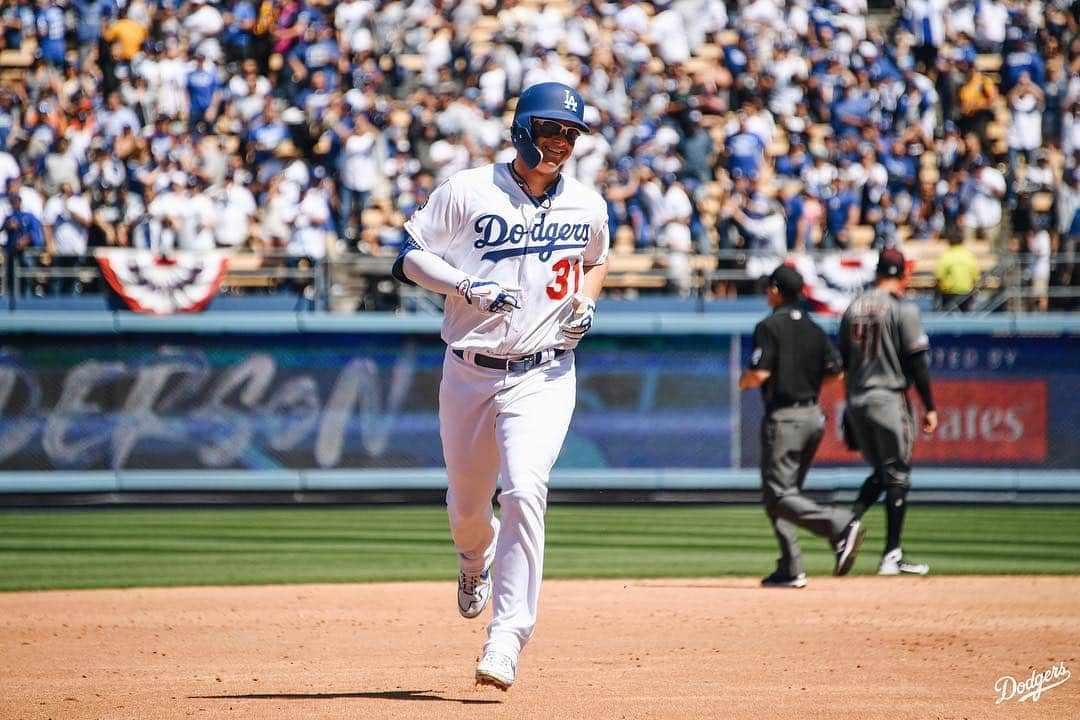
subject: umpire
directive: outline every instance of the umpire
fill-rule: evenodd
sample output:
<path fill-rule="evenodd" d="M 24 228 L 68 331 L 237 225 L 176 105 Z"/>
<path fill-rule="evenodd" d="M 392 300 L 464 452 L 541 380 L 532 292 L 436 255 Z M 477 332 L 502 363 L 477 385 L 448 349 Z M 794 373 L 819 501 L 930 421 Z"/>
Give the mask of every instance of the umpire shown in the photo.
<path fill-rule="evenodd" d="M 836 553 L 835 575 L 846 575 L 853 563 L 866 530 L 854 515 L 834 507 L 823 507 L 801 493 L 802 487 L 816 451 L 824 435 L 824 418 L 818 403 L 821 384 L 841 378 L 840 359 L 825 333 L 798 305 L 804 280 L 794 268 L 781 265 L 769 277 L 767 300 L 774 312 L 755 327 L 750 365 L 741 375 L 739 385 L 742 390 L 763 386 L 763 396 L 766 410 L 761 429 L 761 469 L 764 504 L 782 551 L 776 570 L 762 581 L 762 586 L 802 588 L 807 584 L 797 534 L 798 526 L 827 538 Z"/>
<path fill-rule="evenodd" d="M 857 297 L 846 310 L 839 330 L 839 344 L 846 375 L 847 408 L 845 412 L 846 438 L 859 449 L 873 470 L 862 486 L 853 510 L 859 519 L 884 491 L 886 498 L 886 545 L 878 571 L 879 575 L 927 574 L 928 565 L 905 561 L 901 547 L 901 536 L 909 488 L 915 422 L 906 389 L 913 384 L 926 411 L 922 427 L 924 433 L 933 433 L 939 421 L 931 393 L 927 356 L 929 341 L 922 327 L 918 307 L 902 298 L 906 283 L 905 258 L 900 251 L 889 249 L 881 252 L 878 263 L 876 287 Z"/>

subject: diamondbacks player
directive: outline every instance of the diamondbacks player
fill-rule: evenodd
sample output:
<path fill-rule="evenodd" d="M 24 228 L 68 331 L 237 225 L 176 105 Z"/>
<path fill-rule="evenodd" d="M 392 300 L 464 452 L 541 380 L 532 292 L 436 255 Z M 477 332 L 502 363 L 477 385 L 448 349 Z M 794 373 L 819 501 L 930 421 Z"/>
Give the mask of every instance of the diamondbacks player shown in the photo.
<path fill-rule="evenodd" d="M 902 298 L 906 283 L 905 258 L 898 250 L 883 250 L 879 256 L 876 287 L 854 299 L 842 318 L 838 341 L 844 365 L 847 397 L 847 419 L 855 442 L 873 471 L 862 487 L 853 509 L 857 519 L 885 492 L 887 533 L 886 546 L 877 572 L 882 575 L 927 574 L 928 565 L 909 562 L 903 556 L 901 536 L 909 487 L 915 423 L 906 389 L 913 384 L 926 411 L 922 426 L 923 433 L 931 434 L 937 428 L 938 420 L 931 392 L 927 355 L 929 340 L 922 327 L 918 307 Z"/>
<path fill-rule="evenodd" d="M 514 682 L 519 654 L 535 627 L 543 564 L 548 477 L 568 430 L 576 396 L 573 349 L 591 327 L 606 268 L 609 239 L 606 205 L 599 194 L 560 172 L 580 134 L 587 131 L 582 97 L 569 86 L 551 82 L 528 87 L 518 99 L 510 135 L 517 155 L 513 161 L 457 172 L 440 185 L 405 225 L 408 237 L 395 265 L 396 278 L 447 295 L 441 334 L 447 346 L 439 395 L 441 437 L 448 479 L 447 505 L 452 535 L 459 557 L 458 607 L 464 618 L 478 617 L 492 598 L 493 615 L 483 653 L 476 669 L 476 681 L 505 690 Z M 494 516 L 491 499 L 501 475 L 500 518 Z"/>

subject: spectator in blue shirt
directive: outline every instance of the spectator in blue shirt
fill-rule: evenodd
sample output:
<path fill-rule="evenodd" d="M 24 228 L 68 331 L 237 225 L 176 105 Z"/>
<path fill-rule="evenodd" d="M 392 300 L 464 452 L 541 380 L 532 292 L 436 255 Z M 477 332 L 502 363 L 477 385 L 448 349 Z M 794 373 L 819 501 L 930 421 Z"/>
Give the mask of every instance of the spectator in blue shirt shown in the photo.
<path fill-rule="evenodd" d="M 723 46 L 724 64 L 735 77 L 747 71 L 749 60 L 746 39 L 744 36 L 740 36 L 736 44 L 732 44 Z"/>
<path fill-rule="evenodd" d="M 805 168 L 812 162 L 810 157 L 806 151 L 804 142 L 800 139 L 796 138 L 789 143 L 789 151 L 776 159 L 776 170 L 777 174 L 794 178 L 799 178 Z"/>
<path fill-rule="evenodd" d="M 836 29 L 834 22 L 833 6 L 829 3 L 820 2 L 822 3 L 815 3 L 811 9 L 809 14 L 815 35 L 819 38 L 826 37 L 830 37 L 835 33 Z"/>
<path fill-rule="evenodd" d="M 13 109 L 13 96 L 5 90 L 0 90 L 0 148 L 6 148 L 8 144 L 8 139 L 15 122 L 16 115 Z"/>
<path fill-rule="evenodd" d="M 223 34 L 223 44 L 227 62 L 236 62 L 253 57 L 253 49 L 254 29 L 257 18 L 256 6 L 249 0 L 240 0 L 230 9 L 226 8 L 222 9 L 225 28 Z"/>
<path fill-rule="evenodd" d="M 913 193 L 917 177 L 917 172 L 914 160 L 907 154 L 905 145 L 902 140 L 898 140 L 893 143 L 891 153 L 884 153 L 881 160 L 888 173 L 888 189 L 893 195 L 893 200 L 897 199 L 898 194 L 905 193 Z"/>
<path fill-rule="evenodd" d="M 1033 49 L 1027 38 L 1021 35 L 1016 42 L 1015 49 L 1005 55 L 1002 71 L 1002 84 L 1004 92 L 1008 93 L 1019 81 L 1022 74 L 1026 71 L 1034 83 L 1041 87 L 1045 84 L 1046 75 L 1044 62 L 1037 50 Z"/>
<path fill-rule="evenodd" d="M 786 238 L 788 250 L 795 250 L 799 245 L 799 222 L 803 213 L 805 192 L 799 183 L 793 182 L 788 182 L 781 188 L 780 197 L 786 221 Z"/>
<path fill-rule="evenodd" d="M 867 72 L 869 77 L 875 84 L 884 82 L 901 80 L 904 76 L 892 61 L 889 56 L 883 53 L 874 45 L 864 42 L 860 49 L 867 64 Z"/>
<path fill-rule="evenodd" d="M 766 148 L 761 139 L 753 133 L 747 131 L 745 118 L 740 117 L 738 130 L 727 138 L 725 142 L 725 151 L 728 171 L 734 179 L 746 178 L 752 181 L 756 179 L 763 160 Z"/>
<path fill-rule="evenodd" d="M 897 226 L 900 219 L 898 210 L 892 203 L 891 197 L 888 192 L 882 192 L 864 212 L 864 222 L 874 227 L 874 235 L 871 245 L 873 249 L 880 250 L 897 246 Z"/>
<path fill-rule="evenodd" d="M 250 143 L 249 150 L 252 154 L 251 163 L 260 164 L 272 157 L 274 149 L 281 143 L 291 137 L 288 126 L 281 122 L 278 112 L 272 100 L 268 98 L 262 115 L 254 121 L 249 135 Z"/>
<path fill-rule="evenodd" d="M 832 124 L 835 135 L 842 137 L 846 135 L 858 135 L 863 127 L 870 123 L 871 104 L 869 100 L 856 85 L 850 85 L 844 90 L 842 95 L 833 106 L 831 113 Z"/>
<path fill-rule="evenodd" d="M 63 65 L 66 49 L 65 41 L 66 27 L 63 8 L 58 5 L 49 3 L 43 3 L 44 7 L 39 7 L 35 17 L 40 56 L 48 63 L 54 66 Z"/>
<path fill-rule="evenodd" d="M 103 23 L 111 17 L 116 8 L 114 0 L 72 0 L 78 19 L 76 26 L 76 37 L 78 41 L 79 64 L 84 64 L 91 52 L 97 45 L 102 33 Z"/>
<path fill-rule="evenodd" d="M 312 42 L 307 43 L 303 55 L 305 65 L 310 73 L 321 71 L 325 73 L 330 81 L 330 89 L 336 89 L 337 66 L 342 56 L 341 49 L 334 36 L 334 29 L 328 25 L 318 24 L 313 24 L 308 34 L 314 38 Z"/>
<path fill-rule="evenodd" d="M 814 117 L 823 122 L 830 122 L 832 105 L 836 99 L 842 95 L 842 84 L 845 74 L 839 55 L 835 53 L 829 53 L 822 61 L 811 69 L 811 77 L 807 87 L 807 99 L 808 105 Z"/>
<path fill-rule="evenodd" d="M 826 210 L 826 232 L 821 241 L 822 249 L 845 248 L 849 247 L 849 229 L 857 223 L 860 210 L 860 204 L 859 200 L 852 191 L 848 182 L 838 177 L 832 181 L 829 197 L 825 200 Z"/>
<path fill-rule="evenodd" d="M 189 119 L 191 130 L 195 132 L 200 131 L 204 133 L 212 127 L 217 118 L 221 100 L 221 89 L 216 69 L 209 65 L 206 54 L 200 51 L 196 53 L 197 65 L 188 75 L 187 82 L 187 88 L 189 103 Z"/>
<path fill-rule="evenodd" d="M 43 228 L 40 220 L 32 214 L 22 210 L 22 202 L 17 180 L 9 184 L 9 189 L 13 184 L 16 189 L 8 195 L 11 211 L 1 226 L 4 237 L 4 257 L 5 287 L 8 288 L 9 309 L 15 309 L 15 266 L 25 269 L 32 267 L 32 261 L 26 254 L 27 247 L 43 248 L 45 244 Z M 25 296 L 28 292 L 31 280 L 26 277 L 22 277 L 18 294 Z"/>
<path fill-rule="evenodd" d="M 6 49 L 21 50 L 23 40 L 24 18 L 23 8 L 13 3 L 4 3 L 0 10 L 0 26 L 3 30 L 3 37 Z M 33 21 L 32 10 L 30 17 Z"/>
<path fill-rule="evenodd" d="M 328 74 L 318 69 L 311 76 L 310 89 L 303 91 L 296 99 L 296 104 L 303 108 L 310 122 L 321 122 L 324 112 L 333 98 L 333 94 L 328 87 Z"/>

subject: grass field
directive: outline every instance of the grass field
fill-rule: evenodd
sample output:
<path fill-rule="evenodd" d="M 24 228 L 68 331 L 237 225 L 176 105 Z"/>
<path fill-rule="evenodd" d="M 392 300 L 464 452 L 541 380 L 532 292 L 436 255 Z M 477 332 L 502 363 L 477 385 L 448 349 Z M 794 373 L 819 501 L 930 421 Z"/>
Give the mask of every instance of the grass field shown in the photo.
<path fill-rule="evenodd" d="M 0 512 L 0 590 L 57 589 L 147 586 L 321 583 L 448 579 L 456 576 L 456 563 L 443 507 L 294 507 L 278 509 L 182 509 Z M 757 576 L 771 571 L 778 549 L 760 506 L 555 506 L 549 508 L 546 578 Z M 910 556 L 931 564 L 933 574 L 1080 574 L 1080 508 L 967 508 L 914 506 L 909 512 L 904 547 Z M 854 574 L 874 573 L 884 537 L 883 513 L 879 507 L 867 514 L 868 536 Z M 833 557 L 822 539 L 804 533 L 802 541 L 808 574 L 831 573 Z"/>

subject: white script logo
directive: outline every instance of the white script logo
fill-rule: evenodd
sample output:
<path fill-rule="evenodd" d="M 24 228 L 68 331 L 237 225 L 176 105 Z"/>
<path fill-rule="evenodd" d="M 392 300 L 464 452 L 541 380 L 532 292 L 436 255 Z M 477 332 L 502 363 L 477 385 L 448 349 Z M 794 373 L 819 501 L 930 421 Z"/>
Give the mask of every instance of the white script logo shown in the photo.
<path fill-rule="evenodd" d="M 1063 663 L 1054 665 L 1049 669 L 1037 674 L 1033 669 L 1031 676 L 1024 680 L 1018 680 L 1012 676 L 1002 676 L 996 681 L 994 688 L 1000 695 L 996 704 L 1009 700 L 1017 696 L 1019 701 L 1024 702 L 1029 699 L 1036 703 L 1040 698 L 1042 693 L 1064 683 L 1071 677 L 1071 673 Z"/>

